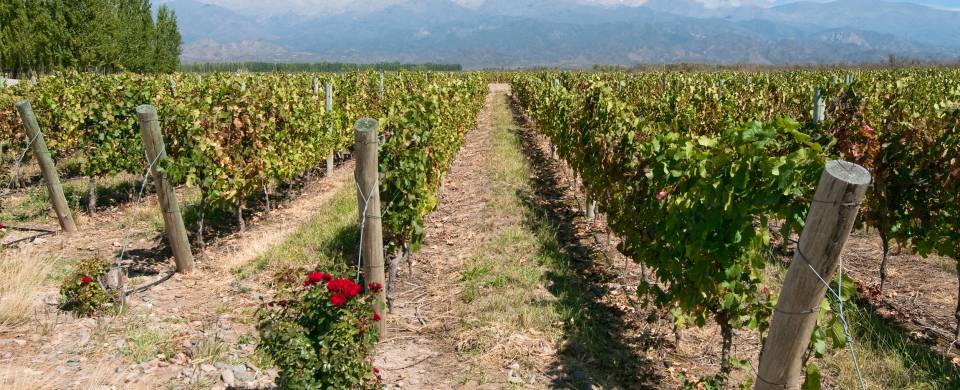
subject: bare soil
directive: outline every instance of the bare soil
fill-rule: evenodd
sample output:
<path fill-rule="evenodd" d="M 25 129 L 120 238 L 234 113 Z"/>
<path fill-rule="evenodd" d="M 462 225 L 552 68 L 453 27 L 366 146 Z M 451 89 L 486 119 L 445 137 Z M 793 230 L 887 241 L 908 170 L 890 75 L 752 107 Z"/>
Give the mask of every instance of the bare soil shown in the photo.
<path fill-rule="evenodd" d="M 422 251 L 414 255 L 412 269 L 403 264 L 398 283 L 396 297 L 388 319 L 386 336 L 377 346 L 375 366 L 380 368 L 385 384 L 408 388 L 500 388 L 495 385 L 483 385 L 479 383 L 462 383 L 472 367 L 457 353 L 457 346 L 451 343 L 456 318 L 451 318 L 457 294 L 449 288 L 457 285 L 464 261 L 478 248 L 483 235 L 482 221 L 477 217 L 486 206 L 485 197 L 491 178 L 485 173 L 487 153 L 490 149 L 490 135 L 492 128 L 490 106 L 496 93 L 503 92 L 505 85 L 492 85 L 486 98 L 485 107 L 478 118 L 478 127 L 466 135 L 465 143 L 449 169 L 439 196 L 439 207 L 425 220 L 426 234 Z"/>
<path fill-rule="evenodd" d="M 5 250 L 1 256 L 84 258 L 97 253 L 114 255 L 124 237 L 133 237 L 128 254 L 136 259 L 139 253 L 153 253 L 148 257 L 159 258 L 152 266 L 157 273 L 132 280 L 142 285 L 159 283 L 145 291 L 129 296 L 123 314 L 115 317 L 75 318 L 57 311 L 56 285 L 40 295 L 33 321 L 22 325 L 0 328 L 0 387 L 16 389 L 53 388 L 59 389 L 102 388 L 124 389 L 185 388 L 224 388 L 225 370 L 233 373 L 231 384 L 237 388 L 270 388 L 276 371 L 256 368 L 254 319 L 256 309 L 273 294 L 262 281 L 251 279 L 238 282 L 232 273 L 235 268 L 248 262 L 270 247 L 280 242 L 299 225 L 309 220 L 339 188 L 351 179 L 354 164 L 347 162 L 327 177 L 306 183 L 302 196 L 277 206 L 274 210 L 254 216 L 246 231 L 232 234 L 211 243 L 205 252 L 198 254 L 198 270 L 188 275 L 172 275 L 172 262 L 162 248 L 162 240 L 149 222 L 129 226 L 130 214 L 156 206 L 155 197 L 141 204 L 129 205 L 114 212 L 99 213 L 81 224 L 81 233 L 38 239 Z"/>
<path fill-rule="evenodd" d="M 882 258 L 882 243 L 878 235 L 873 232 L 855 231 L 847 242 L 843 255 L 845 271 L 858 282 L 861 297 L 869 301 L 877 310 L 878 314 L 897 321 L 916 334 L 920 338 L 925 338 L 937 344 L 942 352 L 948 351 L 956 364 L 960 365 L 960 356 L 958 348 L 948 348 L 954 340 L 957 323 L 955 312 L 957 303 L 958 281 L 956 269 L 956 260 L 940 256 L 925 258 L 912 254 L 908 248 L 893 247 L 887 263 L 887 278 L 883 290 L 879 291 L 879 271 Z"/>

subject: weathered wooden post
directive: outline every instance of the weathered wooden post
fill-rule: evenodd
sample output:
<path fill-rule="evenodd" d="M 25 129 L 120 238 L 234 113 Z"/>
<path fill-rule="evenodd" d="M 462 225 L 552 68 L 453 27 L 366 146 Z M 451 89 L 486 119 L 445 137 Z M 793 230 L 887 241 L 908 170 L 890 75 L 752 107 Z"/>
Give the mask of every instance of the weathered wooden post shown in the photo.
<path fill-rule="evenodd" d="M 379 148 L 377 120 L 370 118 L 362 118 L 355 125 L 356 178 L 363 195 L 358 206 L 363 214 L 362 231 L 361 255 L 366 283 L 378 283 L 386 288 L 385 282 L 384 253 L 379 186 L 378 160 Z M 386 292 L 384 287 L 378 294 L 378 303 L 375 309 L 383 319 L 376 324 L 379 337 L 383 339 L 386 330 L 384 309 L 386 300 Z"/>
<path fill-rule="evenodd" d="M 166 172 L 160 168 L 166 158 L 164 142 L 158 120 L 156 109 L 149 105 L 141 105 L 136 108 L 147 162 L 150 166 L 163 216 L 166 232 L 174 255 L 177 271 L 181 273 L 191 272 L 194 268 L 194 259 L 188 239 L 187 232 L 181 214 L 174 190 L 168 179 Z"/>
<path fill-rule="evenodd" d="M 333 110 L 333 87 L 331 83 L 325 83 L 325 109 L 327 114 L 330 115 Z M 329 176 L 332 174 L 334 167 L 334 151 L 331 151 L 326 160 L 326 175 Z M 332 125 L 328 127 L 329 132 L 333 132 Z"/>
<path fill-rule="evenodd" d="M 819 308 L 827 287 L 823 281 L 829 282 L 836 271 L 840 254 L 852 228 L 871 178 L 867 170 L 856 164 L 840 161 L 829 161 L 821 178 L 806 220 L 805 226 L 787 274 L 771 321 L 769 333 L 761 355 L 755 389 L 799 389 L 803 354 L 806 350 L 819 313 Z"/>
<path fill-rule="evenodd" d="M 59 178 L 57 170 L 39 126 L 35 115 L 29 102 L 24 99 L 15 104 L 23 123 L 26 134 L 39 165 L 51 199 L 52 206 L 62 230 L 68 233 L 77 232 L 76 226 L 66 200 Z"/>

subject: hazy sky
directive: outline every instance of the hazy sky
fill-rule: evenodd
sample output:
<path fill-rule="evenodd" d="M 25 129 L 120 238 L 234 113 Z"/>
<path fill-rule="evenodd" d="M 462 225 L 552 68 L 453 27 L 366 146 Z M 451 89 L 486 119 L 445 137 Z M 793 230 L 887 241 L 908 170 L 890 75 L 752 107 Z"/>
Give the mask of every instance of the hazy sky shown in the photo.
<path fill-rule="evenodd" d="M 342 10 L 354 5 L 362 5 L 375 8 L 379 6 L 402 2 L 405 0 L 286 0 L 274 1 L 252 0 L 197 0 L 202 2 L 226 6 L 227 8 L 270 13 L 282 13 L 290 11 L 304 11 L 326 9 Z M 794 2 L 798 0 L 695 0 L 710 7 L 725 6 L 733 6 L 749 4 L 758 5 L 773 5 Z M 896 0 L 954 9 L 960 9 L 960 0 Z M 648 0 L 576 0 L 585 3 L 639 5 L 644 3 Z M 449 0 L 468 6 L 481 3 L 485 0 Z M 805 0 L 825 2 L 830 0 Z"/>

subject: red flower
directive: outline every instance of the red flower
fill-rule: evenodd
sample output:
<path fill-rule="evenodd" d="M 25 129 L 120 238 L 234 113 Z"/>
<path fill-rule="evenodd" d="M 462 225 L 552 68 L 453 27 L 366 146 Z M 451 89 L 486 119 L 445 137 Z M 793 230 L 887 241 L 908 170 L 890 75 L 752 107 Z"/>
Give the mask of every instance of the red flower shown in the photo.
<path fill-rule="evenodd" d="M 373 366 L 372 370 L 375 374 L 379 374 L 380 370 L 378 368 L 374 367 Z"/>
<path fill-rule="evenodd" d="M 347 300 L 347 297 L 340 293 L 338 293 L 331 296 L 330 299 L 331 304 L 338 308 L 339 308 L 345 305 Z"/>
<path fill-rule="evenodd" d="M 374 321 L 379 321 L 381 320 L 381 316 L 377 313 L 375 312 L 372 317 L 371 319 Z"/>
<path fill-rule="evenodd" d="M 332 275 L 328 273 L 324 273 L 323 272 L 322 277 L 323 282 L 328 282 L 332 280 Z"/>
<path fill-rule="evenodd" d="M 313 272 L 308 275 L 308 279 L 311 284 L 317 284 L 322 282 L 323 280 L 323 273 L 319 272 Z"/>
<path fill-rule="evenodd" d="M 310 280 L 306 280 L 303 282 L 303 286 L 310 286 L 311 284 Z"/>
<path fill-rule="evenodd" d="M 92 282 L 92 280 L 91 278 L 87 276 L 83 276 L 83 277 L 81 280 L 81 285 L 86 285 Z"/>
<path fill-rule="evenodd" d="M 368 289 L 372 292 L 376 293 L 381 291 L 382 287 L 381 283 L 377 282 L 372 282 L 368 284 Z"/>
<path fill-rule="evenodd" d="M 344 286 L 342 291 L 348 298 L 352 298 L 358 295 L 361 289 L 359 285 L 352 282 L 352 281 Z"/>
<path fill-rule="evenodd" d="M 361 287 L 350 279 L 344 278 L 339 279 L 334 279 L 330 281 L 327 285 L 328 291 L 336 293 L 340 293 L 346 297 L 344 298 L 352 298 L 356 296 L 360 291 Z"/>

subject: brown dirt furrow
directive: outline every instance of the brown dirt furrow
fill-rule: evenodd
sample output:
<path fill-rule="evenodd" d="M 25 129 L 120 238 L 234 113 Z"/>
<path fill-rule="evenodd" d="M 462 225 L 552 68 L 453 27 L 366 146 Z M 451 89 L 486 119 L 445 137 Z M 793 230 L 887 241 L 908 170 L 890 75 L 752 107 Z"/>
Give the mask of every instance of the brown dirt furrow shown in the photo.
<path fill-rule="evenodd" d="M 86 389 L 225 388 L 221 372 L 232 371 L 236 388 L 259 388 L 272 386 L 275 370 L 261 370 L 250 363 L 255 351 L 255 313 L 260 304 L 274 294 L 260 279 L 239 281 L 232 273 L 234 269 L 254 259 L 271 246 L 281 242 L 299 225 L 309 221 L 339 188 L 352 179 L 353 162 L 346 162 L 330 176 L 306 182 L 301 195 L 253 218 L 246 231 L 231 234 L 211 241 L 203 255 L 198 255 L 198 269 L 189 275 L 175 275 L 144 291 L 130 296 L 122 315 L 93 318 L 74 318 L 56 310 L 56 286 L 50 286 L 39 299 L 33 320 L 25 324 L 0 328 L 0 389 Z M 124 231 L 103 228 L 85 231 L 75 236 L 56 236 L 64 248 L 91 245 L 114 246 L 111 241 L 125 235 Z M 49 252 L 33 250 L 36 243 L 5 251 L 4 256 L 49 256 Z M 172 271 L 172 261 L 164 255 L 158 276 L 142 278 L 137 283 L 149 283 Z M 130 207 L 146 207 L 148 203 Z"/>
<path fill-rule="evenodd" d="M 490 106 L 496 93 L 502 90 L 503 86 L 492 85 L 476 128 L 467 134 L 464 145 L 450 167 L 440 194 L 438 207 L 425 221 L 426 235 L 421 252 L 415 254 L 412 274 L 403 266 L 398 282 L 396 299 L 388 319 L 388 334 L 377 346 L 375 366 L 380 368 L 385 383 L 410 388 L 436 389 L 484 387 L 475 383 L 461 383 L 470 366 L 460 358 L 450 333 L 458 319 L 452 317 L 452 305 L 458 296 L 448 287 L 457 285 L 463 263 L 479 245 L 482 222 L 476 217 L 485 207 L 485 195 L 491 179 L 485 174 L 487 154 L 490 150 L 491 116 Z"/>

